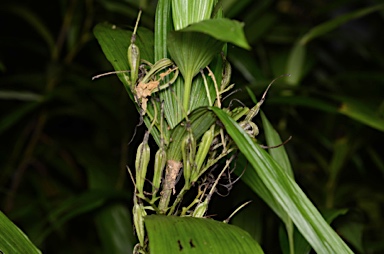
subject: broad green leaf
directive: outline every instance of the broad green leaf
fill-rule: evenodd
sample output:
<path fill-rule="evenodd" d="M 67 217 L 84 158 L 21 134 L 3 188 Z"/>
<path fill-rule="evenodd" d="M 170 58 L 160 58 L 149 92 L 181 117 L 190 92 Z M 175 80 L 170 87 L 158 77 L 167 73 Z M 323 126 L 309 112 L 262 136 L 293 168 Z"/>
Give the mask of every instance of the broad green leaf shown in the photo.
<path fill-rule="evenodd" d="M 24 233 L 10 220 L 0 210 L 0 252 L 5 254 L 10 253 L 26 253 L 30 254 L 37 253 L 41 253 L 41 251 L 37 249 L 34 245 Z"/>
<path fill-rule="evenodd" d="M 178 30 L 178 32 L 197 32 L 206 34 L 218 40 L 236 45 L 245 49 L 249 49 L 251 48 L 248 43 L 245 37 L 243 30 L 244 24 L 238 21 L 228 19 L 224 18 L 220 18 L 216 19 L 212 19 L 204 20 L 200 22 L 192 24 L 182 30 Z"/>
<path fill-rule="evenodd" d="M 250 174 L 258 175 L 273 196 L 292 220 L 300 232 L 312 246 L 317 253 L 353 253 L 349 248 L 336 233 L 327 223 L 315 207 L 293 179 L 271 158 L 269 154 L 258 145 L 254 143 L 247 133 L 233 120 L 225 112 L 220 109 L 213 107 L 212 110 L 218 117 L 225 127 L 227 132 L 238 146 L 240 150 L 248 160 L 253 167 Z M 249 183 L 251 188 L 253 188 L 254 183 Z"/>
<path fill-rule="evenodd" d="M 94 29 L 94 33 L 106 57 L 113 67 L 115 71 L 125 71 L 129 70 L 127 55 L 127 50 L 131 40 L 132 32 L 130 31 L 119 28 L 114 25 L 106 23 L 98 24 Z M 153 34 L 150 30 L 143 28 L 139 28 L 137 32 L 136 44 L 140 49 L 141 58 L 150 62 L 153 62 L 154 53 L 153 52 Z M 132 101 L 134 101 L 134 98 L 127 81 L 129 78 L 129 73 L 118 73 L 117 75 L 123 84 Z M 151 133 L 157 144 L 160 144 L 160 134 L 158 129 L 153 128 Z M 152 103 L 148 103 L 147 112 L 153 115 L 154 111 Z M 144 121 L 147 127 L 151 126 L 151 122 L 147 114 L 144 117 Z M 136 104 L 135 104 L 138 110 L 139 110 Z"/>
<path fill-rule="evenodd" d="M 347 22 L 364 16 L 370 13 L 380 10 L 384 8 L 384 4 L 379 4 L 381 5 L 377 5 L 358 10 L 353 12 L 342 15 L 324 23 L 312 28 L 309 32 L 302 37 L 299 43 L 303 45 L 307 44 L 310 41 L 329 32 Z"/>
<path fill-rule="evenodd" d="M 192 1 L 188 0 L 172 0 L 172 9 L 173 21 L 175 30 L 179 30 L 193 23 L 208 19 L 210 18 L 212 13 L 214 1 L 212 0 L 196 0 Z"/>
<path fill-rule="evenodd" d="M 205 218 L 166 216 L 152 215 L 145 217 L 145 224 L 149 240 L 149 248 L 152 253 L 183 253 L 187 254 L 192 253 L 221 253 L 225 254 L 242 253 L 250 253 L 255 254 L 263 252 L 258 243 L 245 231 L 235 226 Z"/>
<path fill-rule="evenodd" d="M 171 57 L 178 67 L 184 79 L 183 107 L 187 114 L 190 112 L 190 96 L 192 84 L 192 81 L 195 75 L 199 73 L 200 69 L 205 68 L 221 50 L 223 46 L 223 42 L 219 41 L 208 35 L 196 32 L 184 32 L 174 31 L 168 34 L 168 50 Z"/>
<path fill-rule="evenodd" d="M 113 67 L 115 71 L 125 71 L 129 70 L 127 55 L 128 46 L 129 46 L 132 34 L 133 32 L 119 28 L 114 25 L 107 23 L 103 23 L 95 26 L 94 30 L 94 34 L 100 45 L 106 57 Z M 153 62 L 153 36 L 152 32 L 146 29 L 139 28 L 137 32 L 136 44 L 140 49 L 140 53 L 141 59 L 144 59 L 150 62 Z M 128 85 L 127 80 L 129 73 L 120 73 L 116 74 L 124 85 L 126 89 L 132 100 L 134 99 Z"/>

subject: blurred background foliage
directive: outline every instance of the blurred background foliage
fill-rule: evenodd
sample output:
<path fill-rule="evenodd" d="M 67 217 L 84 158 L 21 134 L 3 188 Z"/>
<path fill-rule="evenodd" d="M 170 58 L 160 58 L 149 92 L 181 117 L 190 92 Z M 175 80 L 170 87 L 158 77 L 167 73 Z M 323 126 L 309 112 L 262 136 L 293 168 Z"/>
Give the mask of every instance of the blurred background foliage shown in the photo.
<path fill-rule="evenodd" d="M 23 230 L 44 253 L 131 253 L 134 237 L 131 222 L 132 185 L 126 173 L 125 165 L 132 165 L 136 147 L 142 138 L 143 128 L 138 129 L 137 138 L 128 146 L 139 118 L 121 83 L 114 75 L 91 82 L 91 76 L 112 70 L 91 32 L 96 23 L 107 21 L 130 29 L 134 24 L 140 6 L 143 10 L 142 25 L 153 30 L 156 1 L 110 0 L 33 1 L 25 0 L 14 1 L 6 0 L 0 4 L 0 115 L 0 209 Z M 293 165 L 296 180 L 320 210 L 340 214 L 331 224 L 357 253 L 384 253 L 384 247 L 384 158 L 380 148 L 384 140 L 384 35 L 382 31 L 384 20 L 383 7 L 339 24 L 302 44 L 303 39 L 312 28 L 348 13 L 355 13 L 379 4 L 379 0 L 332 1 L 246 0 L 223 0 L 224 15 L 244 22 L 246 35 L 253 49 L 249 52 L 230 45 L 228 54 L 233 66 L 233 81 L 240 90 L 232 96 L 250 107 L 253 92 L 259 96 L 272 79 L 286 73 L 295 74 L 292 78 L 281 79 L 273 86 L 262 109 L 283 138 L 293 137 L 286 147 Z M 239 182 L 227 198 L 217 197 L 210 213 L 217 219 L 225 219 L 236 206 L 249 199 L 255 201 L 233 218 L 233 223 L 247 229 L 261 244 L 266 253 L 277 253 L 282 251 L 276 241 L 281 223 L 269 208 Z M 263 143 L 262 128 L 259 138 Z"/>

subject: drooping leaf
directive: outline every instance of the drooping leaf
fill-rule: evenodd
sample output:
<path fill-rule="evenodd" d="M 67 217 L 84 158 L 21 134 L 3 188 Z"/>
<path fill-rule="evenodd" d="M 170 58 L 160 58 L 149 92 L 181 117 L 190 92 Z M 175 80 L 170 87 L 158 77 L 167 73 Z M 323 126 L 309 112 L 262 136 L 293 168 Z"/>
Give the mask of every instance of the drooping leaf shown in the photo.
<path fill-rule="evenodd" d="M 271 194 L 292 220 L 301 233 L 311 245 L 317 253 L 353 253 L 350 249 L 327 223 L 315 207 L 293 179 L 271 158 L 269 154 L 258 145 L 254 143 L 247 133 L 233 120 L 225 112 L 220 109 L 213 107 L 212 110 L 218 117 L 225 127 L 227 132 L 238 146 L 240 150 L 248 160 L 253 167 L 253 170 L 247 170 L 250 175 L 255 174 L 259 176 L 261 180 L 270 191 Z M 248 183 L 252 189 L 254 183 Z M 243 177 L 247 177 L 245 174 Z"/>
<path fill-rule="evenodd" d="M 220 41 L 230 43 L 242 48 L 247 49 L 251 48 L 248 43 L 245 37 L 243 30 L 244 24 L 238 21 L 224 18 L 220 18 L 216 19 L 212 19 L 204 20 L 200 22 L 191 24 L 178 32 L 197 32 L 206 34 Z"/>
<path fill-rule="evenodd" d="M 219 253 L 227 254 L 238 253 L 251 253 L 255 254 L 263 252 L 258 243 L 245 231 L 235 226 L 205 218 L 167 216 L 151 215 L 145 217 L 145 225 L 148 233 L 149 243 L 149 248 L 152 253 Z"/>

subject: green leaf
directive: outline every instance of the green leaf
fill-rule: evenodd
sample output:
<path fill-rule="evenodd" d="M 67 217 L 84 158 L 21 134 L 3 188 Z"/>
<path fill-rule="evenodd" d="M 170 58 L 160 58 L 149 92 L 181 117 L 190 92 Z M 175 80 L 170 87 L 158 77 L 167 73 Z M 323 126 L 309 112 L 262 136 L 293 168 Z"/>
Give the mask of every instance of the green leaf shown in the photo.
<path fill-rule="evenodd" d="M 1 227 L 0 234 L 0 253 L 8 254 L 9 253 L 26 253 L 30 254 L 37 253 L 41 253 L 41 251 L 37 249 L 34 245 L 24 233 L 10 220 L 0 211 L 0 223 Z"/>
<path fill-rule="evenodd" d="M 153 215 L 145 217 L 145 225 L 148 233 L 149 243 L 149 248 L 152 253 L 183 253 L 187 254 L 192 253 L 221 253 L 225 254 L 240 253 L 251 253 L 255 254 L 263 252 L 258 243 L 245 231 L 235 226 L 205 218 L 166 216 Z"/>
<path fill-rule="evenodd" d="M 230 43 L 242 48 L 247 49 L 251 48 L 248 43 L 245 37 L 243 30 L 244 24 L 238 21 L 228 19 L 224 18 L 220 18 L 216 19 L 210 19 L 201 21 L 197 23 L 192 24 L 185 28 L 176 32 L 196 32 L 203 33 L 209 35 L 214 38 L 223 42 Z"/>
<path fill-rule="evenodd" d="M 190 96 L 193 78 L 201 69 L 206 67 L 221 50 L 223 46 L 223 43 L 208 35 L 196 32 L 183 32 L 175 31 L 168 34 L 168 47 L 169 53 L 173 61 L 175 62 L 184 78 L 184 84 L 183 107 L 188 114 L 190 110 Z"/>
<path fill-rule="evenodd" d="M 132 34 L 133 32 L 119 28 L 114 25 L 107 23 L 103 23 L 95 26 L 94 30 L 94 34 L 100 45 L 106 57 L 113 67 L 115 71 L 125 71 L 129 70 L 127 55 L 128 46 L 129 46 Z M 143 28 L 139 28 L 137 32 L 136 44 L 140 49 L 141 60 L 142 58 L 150 62 L 153 62 L 153 33 L 149 30 Z M 127 81 L 128 76 L 129 78 L 129 73 L 120 73 L 116 74 L 124 85 L 126 89 L 132 100 L 133 100 L 133 96 L 130 90 Z"/>
<path fill-rule="evenodd" d="M 196 0 L 192 1 L 188 0 L 172 0 L 172 13 L 174 26 L 175 30 L 179 30 L 193 23 L 194 23 L 211 18 L 213 8 L 214 0 Z"/>
<path fill-rule="evenodd" d="M 315 207 L 293 179 L 272 159 L 268 153 L 261 148 L 258 144 L 254 143 L 247 133 L 233 120 L 225 112 L 220 109 L 213 107 L 212 110 L 218 117 L 225 127 L 227 132 L 238 146 L 240 150 L 248 160 L 253 167 L 253 170 L 249 169 L 246 171 L 259 176 L 261 180 L 270 191 L 273 196 L 292 220 L 300 232 L 312 246 L 317 253 L 353 253 L 349 248 L 336 233 L 327 223 Z M 249 186 L 253 189 L 253 183 Z"/>
<path fill-rule="evenodd" d="M 163 58 L 168 58 L 167 45 L 167 35 L 169 31 L 170 31 L 172 27 L 171 18 L 169 14 L 171 10 L 171 0 L 159 0 L 157 4 L 155 20 L 154 35 L 154 51 L 155 57 L 154 55 L 155 62 Z"/>
<path fill-rule="evenodd" d="M 269 153 L 274 160 L 275 158 L 275 161 L 279 163 L 279 164 L 286 172 L 288 174 L 293 178 L 294 177 L 291 165 L 288 156 L 284 147 L 284 146 L 275 147 L 273 146 L 277 146 L 282 144 L 282 141 L 279 135 L 273 127 L 263 112 L 261 111 L 260 113 L 262 118 L 263 128 L 267 144 L 267 146 L 275 148 L 269 148 Z"/>

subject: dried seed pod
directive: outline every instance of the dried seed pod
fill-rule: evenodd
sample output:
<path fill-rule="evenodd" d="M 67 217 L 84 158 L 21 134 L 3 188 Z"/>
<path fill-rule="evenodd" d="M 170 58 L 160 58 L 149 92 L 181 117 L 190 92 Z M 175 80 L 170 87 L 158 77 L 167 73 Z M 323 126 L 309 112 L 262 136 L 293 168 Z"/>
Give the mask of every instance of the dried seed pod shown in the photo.
<path fill-rule="evenodd" d="M 153 195 L 159 190 L 161 182 L 163 172 L 167 161 L 166 152 L 164 148 L 159 148 L 155 155 L 154 168 L 154 173 L 152 185 L 153 185 L 152 191 Z"/>
<path fill-rule="evenodd" d="M 192 133 L 193 132 L 188 131 L 187 135 L 184 138 L 181 145 L 183 162 L 183 171 L 184 175 L 185 183 L 188 184 L 191 182 L 191 178 L 192 172 L 196 166 L 195 162 L 196 148 L 196 141 Z"/>
<path fill-rule="evenodd" d="M 138 193 L 142 196 L 143 195 L 144 181 L 145 183 L 147 169 L 150 158 L 150 148 L 148 144 L 149 132 L 147 131 L 144 136 L 143 142 L 140 144 L 137 150 L 136 158 L 135 162 L 136 176 L 136 188 Z"/>

